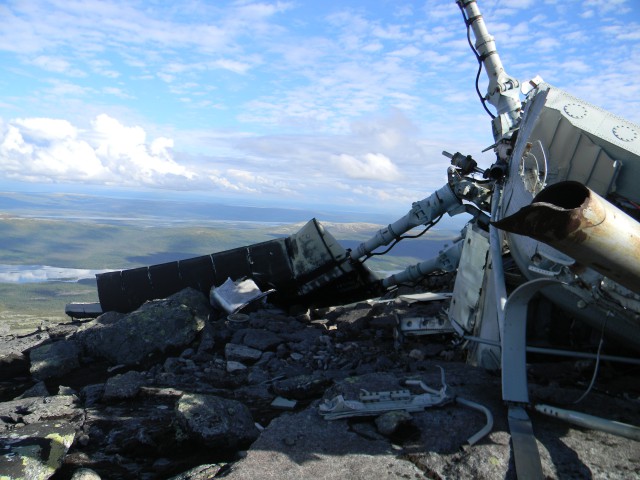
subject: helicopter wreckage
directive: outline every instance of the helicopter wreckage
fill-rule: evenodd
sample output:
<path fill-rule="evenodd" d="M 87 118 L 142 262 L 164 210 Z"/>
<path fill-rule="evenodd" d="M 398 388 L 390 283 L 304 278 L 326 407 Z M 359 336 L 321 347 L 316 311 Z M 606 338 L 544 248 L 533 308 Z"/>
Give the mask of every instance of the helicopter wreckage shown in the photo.
<path fill-rule="evenodd" d="M 479 97 L 491 120 L 496 160 L 488 169 L 481 169 L 470 155 L 442 153 L 451 159 L 447 183 L 428 197 L 414 203 L 408 213 L 354 249 L 346 249 L 314 218 L 292 236 L 185 260 L 96 275 L 100 306 L 68 305 L 67 314 L 80 317 L 108 311 L 131 312 L 150 299 L 166 297 L 188 286 L 200 290 L 230 314 L 267 294 L 275 304 L 337 305 L 381 296 L 402 283 L 417 281 L 438 272 L 457 272 L 447 316 L 451 327 L 468 345 L 470 363 L 502 372 L 502 396 L 506 402 L 518 477 L 542 478 L 539 456 L 526 406 L 586 426 L 640 440 L 639 428 L 545 405 L 532 405 L 527 392 L 526 351 L 596 359 L 604 359 L 640 365 L 640 189 L 640 127 L 542 81 L 539 77 L 522 84 L 507 74 L 475 0 L 457 0 L 465 21 L 470 48 L 489 79 L 487 94 Z M 472 217 L 456 242 L 437 256 L 380 280 L 364 263 L 375 250 L 401 240 L 406 232 L 420 226 L 431 228 L 443 214 L 469 213 Z M 589 327 L 599 342 L 596 353 L 529 346 L 527 340 L 528 331 L 549 329 L 551 310 Z M 601 355 L 603 340 L 621 345 L 628 355 L 624 357 Z"/>

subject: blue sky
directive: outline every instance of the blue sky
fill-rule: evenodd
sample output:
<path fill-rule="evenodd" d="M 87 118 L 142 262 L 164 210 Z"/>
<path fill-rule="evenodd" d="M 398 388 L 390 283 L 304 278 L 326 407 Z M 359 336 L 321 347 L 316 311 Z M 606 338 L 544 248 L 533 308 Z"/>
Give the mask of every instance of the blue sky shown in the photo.
<path fill-rule="evenodd" d="M 0 191 L 55 191 L 226 199 L 233 204 L 335 207 L 354 210 L 404 213 L 415 202 L 446 183 L 447 160 L 441 150 L 471 154 L 488 167 L 492 155 L 479 153 L 492 142 L 489 118 L 484 112 L 473 88 L 477 64 L 467 44 L 463 21 L 455 0 L 185 1 L 4 0 L 0 5 L 0 171 Z M 507 72 L 523 82 L 539 74 L 547 82 L 640 124 L 640 3 L 636 0 L 478 0 Z M 487 83 L 483 73 L 480 86 L 483 93 Z"/>

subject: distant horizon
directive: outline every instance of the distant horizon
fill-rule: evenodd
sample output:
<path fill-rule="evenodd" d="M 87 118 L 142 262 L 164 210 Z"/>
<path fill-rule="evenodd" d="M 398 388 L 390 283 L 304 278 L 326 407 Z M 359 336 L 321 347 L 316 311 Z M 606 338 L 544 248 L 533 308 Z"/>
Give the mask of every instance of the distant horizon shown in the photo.
<path fill-rule="evenodd" d="M 409 204 L 404 211 L 393 212 L 388 209 L 380 211 L 373 209 L 360 211 L 343 209 L 336 205 L 319 205 L 313 206 L 289 205 L 285 202 L 273 205 L 256 205 L 249 202 L 243 203 L 237 198 L 228 199 L 222 198 L 209 198 L 197 196 L 171 196 L 167 198 L 160 195 L 147 195 L 137 192 L 127 195 L 125 191 L 102 192 L 98 195 L 84 192 L 44 191 L 10 191 L 0 190 L 0 197 L 10 195 L 24 196 L 35 195 L 56 198 L 67 196 L 78 201 L 73 206 L 81 212 L 83 199 L 136 201 L 155 203 L 194 205 L 202 206 L 207 205 L 230 208 L 253 209 L 264 212 L 300 213 L 294 222 L 288 220 L 286 215 L 279 221 L 276 213 L 269 215 L 269 220 L 261 220 L 253 215 L 248 219 L 244 217 L 234 217 L 232 213 L 216 220 L 224 221 L 277 223 L 297 223 L 306 221 L 317 216 L 320 221 L 351 223 L 371 223 L 383 225 L 393 222 L 406 214 L 412 208 Z M 463 214 L 452 217 L 445 214 L 436 226 L 446 229 L 461 229 L 471 218 L 468 214 Z M 62 206 L 33 203 L 27 208 L 48 213 L 40 213 L 39 218 L 72 218 L 68 213 L 56 214 L 51 213 L 64 207 Z M 172 218 L 179 214 L 184 221 L 196 222 L 203 218 L 203 213 L 189 215 L 189 209 L 182 212 L 159 211 L 152 216 Z M 6 201 L 4 205 L 0 204 L 0 213 L 20 211 L 19 207 L 7 207 Z M 116 214 L 104 213 L 94 218 L 119 218 Z M 216 221 L 214 214 L 210 221 Z"/>

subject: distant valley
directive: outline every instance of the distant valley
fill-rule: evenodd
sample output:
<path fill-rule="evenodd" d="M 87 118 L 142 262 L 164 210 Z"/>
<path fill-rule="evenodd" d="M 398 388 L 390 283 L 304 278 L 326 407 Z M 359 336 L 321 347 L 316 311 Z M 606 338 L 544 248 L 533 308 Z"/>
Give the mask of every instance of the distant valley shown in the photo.
<path fill-rule="evenodd" d="M 111 270 L 131 268 L 184 259 L 260 242 L 292 234 L 311 218 L 316 217 L 345 248 L 352 248 L 368 238 L 385 223 L 372 221 L 371 216 L 356 222 L 357 214 L 299 210 L 240 207 L 199 203 L 117 199 L 74 195 L 16 194 L 0 193 L 0 265 L 14 266 L 18 269 L 33 266 L 43 266 L 74 269 Z M 65 321 L 64 307 L 67 302 L 97 302 L 94 278 L 77 282 L 48 281 L 36 283 L 0 283 L 0 331 L 28 328 L 52 321 Z M 459 234 L 459 230 L 444 230 L 435 228 L 420 238 L 401 241 L 386 255 L 372 258 L 366 263 L 373 271 L 396 271 L 433 256 Z"/>

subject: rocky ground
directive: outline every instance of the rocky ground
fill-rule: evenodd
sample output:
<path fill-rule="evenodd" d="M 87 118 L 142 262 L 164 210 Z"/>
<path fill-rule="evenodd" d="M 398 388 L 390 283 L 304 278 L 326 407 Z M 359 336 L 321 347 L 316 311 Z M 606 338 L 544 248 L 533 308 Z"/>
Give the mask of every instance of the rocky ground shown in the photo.
<path fill-rule="evenodd" d="M 400 344 L 393 339 L 398 316 L 438 317 L 447 302 L 411 303 L 397 299 L 384 303 L 364 303 L 314 311 L 284 311 L 268 305 L 251 313 L 245 325 L 230 325 L 225 316 L 212 309 L 202 293 L 187 289 L 167 299 L 149 302 L 131 314 L 106 313 L 94 321 L 64 324 L 21 337 L 4 336 L 0 350 L 0 477 L 36 479 L 206 479 L 224 477 L 231 479 L 369 478 L 515 478 L 515 470 L 499 376 L 464 363 L 464 349 L 451 334 L 410 337 Z M 546 478 L 640 478 L 640 442 L 574 426 L 532 411 L 531 415 Z M 640 426 L 640 369 L 603 364 L 594 389 L 578 406 L 567 405 L 584 393 L 594 366 L 588 362 L 531 363 L 530 392 L 533 401 L 561 406 Z M 416 379 L 437 390 L 441 388 L 441 366 L 452 401 L 414 413 L 397 412 L 329 421 L 319 414 L 319 406 L 341 394 L 346 400 L 358 400 L 361 390 L 371 392 L 408 390 L 413 394 L 425 393 L 406 382 Z M 494 424 L 490 433 L 472 446 L 467 440 L 485 425 L 485 415 L 454 400 L 456 395 L 482 404 L 493 413 Z"/>

